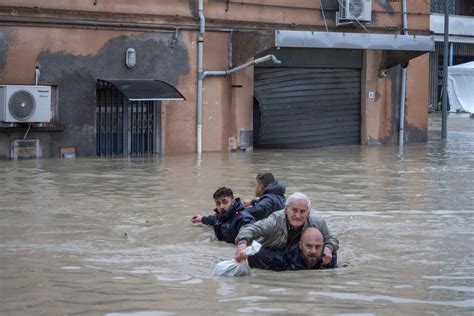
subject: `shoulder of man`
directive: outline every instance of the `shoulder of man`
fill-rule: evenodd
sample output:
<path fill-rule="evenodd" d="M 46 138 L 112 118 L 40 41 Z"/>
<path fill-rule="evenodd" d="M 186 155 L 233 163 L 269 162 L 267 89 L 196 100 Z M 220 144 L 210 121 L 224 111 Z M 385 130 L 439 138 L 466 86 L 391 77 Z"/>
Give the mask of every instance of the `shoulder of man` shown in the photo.
<path fill-rule="evenodd" d="M 322 216 L 314 209 L 312 208 L 309 215 L 309 220 L 312 222 L 323 222 L 324 220 Z"/>

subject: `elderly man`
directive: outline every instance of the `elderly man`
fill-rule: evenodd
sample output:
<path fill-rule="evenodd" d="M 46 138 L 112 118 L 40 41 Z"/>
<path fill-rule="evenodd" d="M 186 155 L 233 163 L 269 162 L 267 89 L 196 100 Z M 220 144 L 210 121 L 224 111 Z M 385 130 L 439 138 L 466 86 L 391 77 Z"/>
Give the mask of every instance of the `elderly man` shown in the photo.
<path fill-rule="evenodd" d="M 317 214 L 315 210 L 311 210 L 311 203 L 308 197 L 304 193 L 296 192 L 289 196 L 286 201 L 286 205 L 284 209 L 273 213 L 268 217 L 252 224 L 247 225 L 241 228 L 235 240 L 237 247 L 235 254 L 235 259 L 240 262 L 246 258 L 244 251 L 247 246 L 254 240 L 260 242 L 264 248 L 270 249 L 282 249 L 284 254 L 288 257 L 298 246 L 303 230 L 308 227 L 314 227 L 318 229 L 324 237 L 324 242 L 322 262 L 325 265 L 335 266 L 335 262 L 333 258 L 339 246 L 338 240 L 329 230 L 323 218 Z M 265 263 L 271 268 L 273 258 L 264 256 L 265 252 L 264 250 L 261 255 L 256 255 L 263 264 L 262 268 L 266 268 Z"/>

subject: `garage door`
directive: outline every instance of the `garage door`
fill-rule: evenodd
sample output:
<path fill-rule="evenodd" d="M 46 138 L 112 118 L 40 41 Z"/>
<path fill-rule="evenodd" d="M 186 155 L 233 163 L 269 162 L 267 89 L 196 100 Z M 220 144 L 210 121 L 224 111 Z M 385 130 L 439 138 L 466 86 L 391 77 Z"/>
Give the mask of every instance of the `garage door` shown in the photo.
<path fill-rule="evenodd" d="M 254 88 L 255 97 L 254 110 L 254 148 L 310 148 L 326 146 L 349 144 L 360 144 L 361 118 L 361 68 L 334 68 L 272 67 L 255 67 Z"/>

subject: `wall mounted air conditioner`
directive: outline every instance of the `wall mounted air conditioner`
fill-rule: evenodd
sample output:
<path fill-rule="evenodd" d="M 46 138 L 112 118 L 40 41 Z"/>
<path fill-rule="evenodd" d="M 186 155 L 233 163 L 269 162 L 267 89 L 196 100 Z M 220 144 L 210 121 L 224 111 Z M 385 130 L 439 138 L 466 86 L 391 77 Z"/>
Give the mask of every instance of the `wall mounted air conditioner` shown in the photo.
<path fill-rule="evenodd" d="M 16 85 L 0 85 L 0 121 L 5 122 L 50 122 L 52 117 L 51 104 L 51 86 L 38 86 Z"/>
<path fill-rule="evenodd" d="M 339 4 L 339 19 L 346 21 L 355 21 L 355 20 L 367 22 L 371 21 L 372 0 L 338 0 Z"/>

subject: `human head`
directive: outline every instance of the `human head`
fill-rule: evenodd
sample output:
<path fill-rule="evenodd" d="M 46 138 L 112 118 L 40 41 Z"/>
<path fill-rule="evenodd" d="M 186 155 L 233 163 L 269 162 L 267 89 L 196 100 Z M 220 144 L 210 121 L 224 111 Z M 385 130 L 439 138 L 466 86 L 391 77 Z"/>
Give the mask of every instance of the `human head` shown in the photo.
<path fill-rule="evenodd" d="M 321 262 L 323 253 L 324 243 L 324 239 L 322 234 L 317 228 L 313 227 L 309 227 L 304 230 L 299 242 L 299 246 L 303 260 L 305 261 L 309 268 L 313 268 L 319 263 Z"/>
<path fill-rule="evenodd" d="M 264 194 L 263 193 L 267 185 L 272 182 L 276 180 L 275 179 L 272 173 L 258 173 L 256 177 L 256 180 L 255 193 L 257 197 L 259 197 Z"/>
<path fill-rule="evenodd" d="M 233 193 L 231 189 L 226 187 L 222 187 L 218 189 L 217 189 L 213 195 L 214 201 L 215 199 L 216 208 L 219 213 L 222 213 L 230 209 L 231 206 L 234 201 L 234 197 Z"/>
<path fill-rule="evenodd" d="M 296 192 L 287 197 L 286 201 L 285 212 L 288 222 L 293 229 L 298 229 L 302 226 L 309 215 L 311 208 L 311 203 L 308 197 L 304 194 L 300 192 Z"/>

